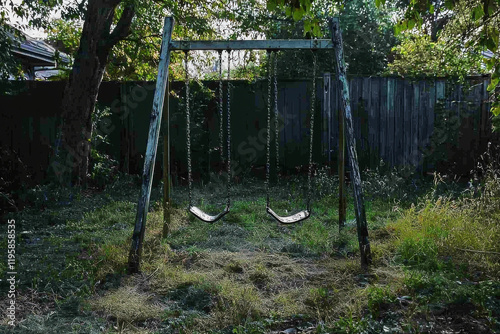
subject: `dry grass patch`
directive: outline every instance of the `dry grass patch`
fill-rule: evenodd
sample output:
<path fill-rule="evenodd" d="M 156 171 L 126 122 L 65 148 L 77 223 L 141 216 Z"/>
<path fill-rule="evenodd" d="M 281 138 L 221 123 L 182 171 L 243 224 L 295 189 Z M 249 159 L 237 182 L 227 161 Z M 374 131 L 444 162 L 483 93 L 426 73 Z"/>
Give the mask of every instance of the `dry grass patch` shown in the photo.
<path fill-rule="evenodd" d="M 206 281 L 206 275 L 198 272 L 186 271 L 182 266 L 169 264 L 170 263 L 157 263 L 157 268 L 150 276 L 150 283 L 153 290 L 161 294 L 165 294 L 179 286 L 183 286 L 200 284 Z"/>
<path fill-rule="evenodd" d="M 307 313 L 307 308 L 304 303 L 305 297 L 308 292 L 306 288 L 293 288 L 281 291 L 274 295 L 272 299 L 272 304 L 275 305 L 273 312 L 277 315 L 283 318 L 289 317 L 292 315 L 303 314 Z"/>
<path fill-rule="evenodd" d="M 491 213 L 485 214 L 478 210 L 469 210 L 475 207 L 466 201 L 454 201 L 443 197 L 434 202 L 429 201 L 421 208 L 411 207 L 398 221 L 391 225 L 395 232 L 395 245 L 402 260 L 405 264 L 434 269 L 438 268 L 442 258 L 451 257 L 455 262 L 468 264 L 470 268 L 477 268 L 482 271 L 486 270 L 497 278 L 500 271 L 500 247 L 498 243 L 500 236 L 500 224 L 498 220 L 491 217 Z"/>
<path fill-rule="evenodd" d="M 267 313 L 268 309 L 266 301 L 256 288 L 251 284 L 245 284 L 234 282 L 228 279 L 223 279 L 217 286 L 218 291 L 216 308 L 212 314 L 216 323 L 221 328 L 231 325 L 239 325 L 252 320 L 258 319 Z"/>
<path fill-rule="evenodd" d="M 117 329 L 121 332 L 126 329 L 131 330 L 135 328 L 134 323 L 140 322 L 150 319 L 159 319 L 163 311 L 164 306 L 154 301 L 154 295 L 139 290 L 138 286 L 125 285 L 115 290 L 110 292 L 94 301 L 89 302 L 95 310 L 102 312 L 111 319 L 116 319 Z"/>
<path fill-rule="evenodd" d="M 42 293 L 30 288 L 17 292 L 16 299 L 16 323 L 20 322 L 30 315 L 35 315 L 39 316 L 54 311 L 57 307 L 56 305 L 59 298 L 56 294 Z M 7 294 L 5 294 L 4 298 L 0 300 L 0 307 L 2 310 L 2 317 L 0 321 L 0 325 L 7 325 L 9 321 L 7 317 L 7 309 L 10 305 L 10 299 L 7 299 Z"/>

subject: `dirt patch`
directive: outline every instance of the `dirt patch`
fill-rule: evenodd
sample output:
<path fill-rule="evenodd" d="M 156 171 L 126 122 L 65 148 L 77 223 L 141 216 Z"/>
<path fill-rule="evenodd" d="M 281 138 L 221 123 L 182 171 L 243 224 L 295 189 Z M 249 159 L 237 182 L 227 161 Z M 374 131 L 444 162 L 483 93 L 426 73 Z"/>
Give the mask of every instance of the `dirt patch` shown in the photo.
<path fill-rule="evenodd" d="M 46 314 L 56 309 L 56 302 L 58 296 L 47 293 L 39 292 L 33 289 L 25 289 L 27 290 L 19 291 L 16 297 L 16 323 L 20 322 L 29 315 L 39 315 Z M 7 308 L 10 304 L 10 300 L 6 298 L 0 300 L 0 307 L 2 310 L 2 324 L 7 318 Z"/>

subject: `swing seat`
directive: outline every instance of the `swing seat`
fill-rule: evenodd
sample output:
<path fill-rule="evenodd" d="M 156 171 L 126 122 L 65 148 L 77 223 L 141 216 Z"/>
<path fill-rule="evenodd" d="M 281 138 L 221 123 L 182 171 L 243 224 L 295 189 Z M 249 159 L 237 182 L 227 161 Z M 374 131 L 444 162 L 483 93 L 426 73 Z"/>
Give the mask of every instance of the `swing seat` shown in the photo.
<path fill-rule="evenodd" d="M 223 211 L 216 215 L 210 215 L 204 212 L 199 208 L 194 206 L 190 206 L 189 208 L 189 212 L 190 212 L 197 218 L 204 222 L 211 223 L 213 223 L 219 220 L 229 212 L 230 210 L 229 206 L 225 207 L 224 211 Z"/>
<path fill-rule="evenodd" d="M 309 218 L 310 214 L 310 210 L 304 210 L 290 216 L 280 216 L 273 211 L 270 207 L 267 207 L 267 212 L 276 220 L 282 224 L 291 224 L 299 222 L 308 218 Z"/>

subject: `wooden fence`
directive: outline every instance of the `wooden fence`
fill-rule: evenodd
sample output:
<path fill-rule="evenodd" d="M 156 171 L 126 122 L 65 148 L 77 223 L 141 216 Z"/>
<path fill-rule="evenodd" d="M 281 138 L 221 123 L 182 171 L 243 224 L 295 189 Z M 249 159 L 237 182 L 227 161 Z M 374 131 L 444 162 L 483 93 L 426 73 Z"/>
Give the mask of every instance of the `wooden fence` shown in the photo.
<path fill-rule="evenodd" d="M 350 80 L 350 92 L 358 154 L 362 168 L 376 168 L 382 160 L 386 166 L 411 166 L 423 172 L 453 168 L 453 172 L 466 173 L 473 167 L 478 156 L 485 151 L 489 141 L 498 141 L 498 135 L 492 133 L 487 91 L 488 77 L 470 77 L 463 86 L 443 79 L 414 81 L 393 77 L 357 77 Z M 60 105 L 64 84 L 60 82 L 19 82 L 0 89 L 11 93 L 0 95 L 0 148 L 14 151 L 27 166 L 36 180 L 43 180 L 51 163 L 49 154 L 58 144 L 56 128 L 60 113 Z M 100 147 L 118 161 L 123 172 L 139 173 L 142 169 L 155 83 L 147 82 L 103 82 L 100 89 L 99 106 L 109 108 L 112 114 L 97 125 L 97 131 L 108 137 L 109 145 L 104 144 Z M 252 82 L 232 81 L 232 154 L 236 173 L 265 164 L 265 153 L 267 102 L 267 80 Z M 279 81 L 278 101 L 280 113 L 280 163 L 284 168 L 291 169 L 307 164 L 311 89 L 311 80 Z M 217 168 L 219 128 L 215 95 L 208 89 L 194 89 L 193 156 L 196 176 L 205 173 L 208 168 Z M 323 79 L 318 78 L 314 151 L 314 161 L 320 164 L 336 163 L 338 133 L 337 114 L 340 107 L 337 82 L 326 73 Z M 183 108 L 183 84 L 174 81 L 170 87 L 171 141 L 172 171 L 180 177 L 186 173 L 186 155 L 185 112 Z M 216 92 L 217 82 L 204 82 L 205 86 Z M 155 173 L 161 173 L 161 155 Z"/>
<path fill-rule="evenodd" d="M 358 152 L 363 166 L 374 168 L 382 160 L 386 165 L 399 167 L 408 166 L 415 167 L 422 171 L 434 170 L 449 171 L 466 174 L 474 167 L 478 157 L 486 150 L 488 142 L 493 141 L 498 142 L 498 134 L 492 134 L 490 107 L 486 88 L 489 83 L 489 77 L 470 77 L 462 86 L 444 79 L 412 81 L 396 77 L 383 77 L 353 78 L 350 83 L 350 94 L 353 113 Z M 323 133 L 323 141 L 328 152 L 327 132 L 329 128 L 334 142 L 330 146 L 336 149 L 336 139 L 338 135 L 337 115 L 329 117 L 326 110 L 323 118 L 326 122 Z M 325 96 L 330 95 L 333 113 L 340 108 L 337 82 L 325 75 Z"/>

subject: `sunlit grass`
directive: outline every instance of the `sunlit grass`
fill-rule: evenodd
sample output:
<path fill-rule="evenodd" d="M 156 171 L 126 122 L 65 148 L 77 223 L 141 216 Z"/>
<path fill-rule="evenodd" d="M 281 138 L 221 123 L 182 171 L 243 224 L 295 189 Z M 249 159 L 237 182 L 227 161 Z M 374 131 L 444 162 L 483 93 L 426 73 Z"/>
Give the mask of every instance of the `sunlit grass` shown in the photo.
<path fill-rule="evenodd" d="M 332 193 L 316 194 L 313 203 L 313 214 L 308 220 L 292 226 L 280 226 L 265 211 L 266 200 L 261 185 L 249 184 L 235 186 L 231 212 L 216 224 L 206 224 L 189 215 L 186 209 L 185 189 L 180 189 L 170 213 L 169 235 L 163 238 L 163 211 L 161 202 L 153 201 L 147 219 L 140 274 L 128 276 L 126 272 L 132 230 L 136 213 L 136 204 L 128 200 L 109 200 L 101 207 L 85 210 L 79 219 L 68 219 L 43 240 L 50 243 L 50 249 L 64 251 L 66 268 L 59 273 L 50 257 L 45 257 L 36 271 L 43 272 L 37 279 L 37 287 L 53 288 L 46 282 L 65 282 L 68 291 L 74 276 L 87 283 L 75 294 L 88 300 L 86 310 L 103 317 L 109 332 L 171 333 L 253 333 L 278 332 L 290 327 L 315 328 L 313 332 L 383 332 L 387 327 L 402 332 L 426 332 L 427 320 L 435 321 L 434 308 L 452 310 L 455 305 L 471 305 L 484 324 L 494 328 L 500 307 L 498 247 L 500 207 L 495 186 L 486 187 L 481 197 L 465 196 L 460 199 L 436 196 L 436 191 L 412 203 L 395 198 L 405 189 L 386 184 L 388 197 L 378 188 L 376 196 L 366 196 L 366 210 L 374 263 L 369 271 L 362 271 L 359 262 L 359 251 L 352 197 L 348 201 L 347 225 L 339 232 L 335 182 L 323 175 L 317 190 L 332 189 Z M 273 190 L 272 206 L 284 214 L 304 209 L 304 196 L 289 197 L 290 190 L 304 194 L 304 183 Z M 211 213 L 219 210 L 225 199 L 208 197 L 198 204 Z M 52 222 L 65 221 L 55 210 L 45 216 Z M 40 328 L 47 328 L 51 321 L 32 318 L 43 323 Z M 393 178 L 385 178 L 382 183 L 371 182 L 384 185 Z M 218 194 L 223 192 L 211 187 Z"/>
<path fill-rule="evenodd" d="M 446 260 L 466 264 L 474 268 L 481 268 L 497 275 L 500 269 L 500 220 L 482 215 L 476 211 L 470 211 L 467 203 L 441 198 L 434 202 L 428 201 L 420 208 L 413 207 L 405 212 L 404 216 L 389 226 L 395 230 L 396 246 L 404 264 L 413 265 L 428 265 L 439 270 L 439 263 Z"/>

